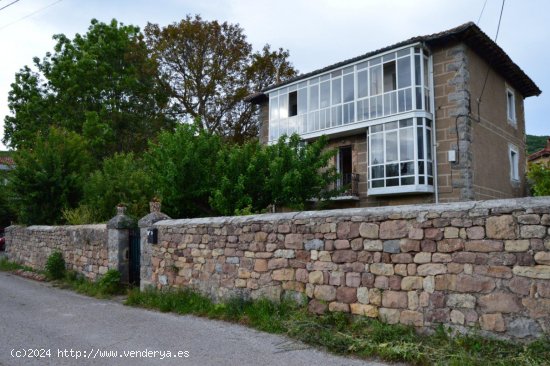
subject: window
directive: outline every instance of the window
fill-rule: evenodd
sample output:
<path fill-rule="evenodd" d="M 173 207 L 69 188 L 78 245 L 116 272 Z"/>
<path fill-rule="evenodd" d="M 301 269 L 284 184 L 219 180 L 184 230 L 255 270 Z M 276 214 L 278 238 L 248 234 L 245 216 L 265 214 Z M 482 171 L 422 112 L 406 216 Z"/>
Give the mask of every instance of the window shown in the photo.
<path fill-rule="evenodd" d="M 507 117 L 508 121 L 515 125 L 516 120 L 515 101 L 515 96 L 513 91 L 509 88 L 506 89 L 507 107 Z"/>
<path fill-rule="evenodd" d="M 510 145 L 509 148 L 510 170 L 510 176 L 511 180 L 515 181 L 519 181 L 519 156 L 517 147 Z"/>
<path fill-rule="evenodd" d="M 429 57 L 422 48 L 405 47 L 395 51 L 390 51 L 380 55 L 325 72 L 324 74 L 272 90 L 269 94 L 269 141 L 276 141 L 281 135 L 295 132 L 305 135 L 326 130 L 330 134 L 329 130 L 384 117 L 395 116 L 394 120 L 406 118 L 398 115 L 408 113 L 407 117 L 431 117 L 427 115 L 413 112 L 430 112 Z"/>
<path fill-rule="evenodd" d="M 291 116 L 296 116 L 298 113 L 298 98 L 297 91 L 294 91 L 289 93 L 289 107 L 288 114 L 291 118 Z"/>
<path fill-rule="evenodd" d="M 433 188 L 433 174 L 431 120 L 424 118 L 408 118 L 369 127 L 369 195 L 376 194 L 385 194 L 411 192 L 431 192 Z"/>

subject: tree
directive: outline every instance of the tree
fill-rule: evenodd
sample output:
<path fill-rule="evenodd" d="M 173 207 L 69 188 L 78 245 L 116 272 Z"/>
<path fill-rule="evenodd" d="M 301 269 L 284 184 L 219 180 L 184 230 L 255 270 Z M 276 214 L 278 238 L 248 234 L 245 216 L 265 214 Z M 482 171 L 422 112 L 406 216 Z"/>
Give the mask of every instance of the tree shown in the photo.
<path fill-rule="evenodd" d="M 165 131 L 159 135 L 157 141 L 151 143 L 148 151 L 145 156 L 145 161 L 148 173 L 151 177 L 155 190 L 155 194 L 162 198 L 164 212 L 173 217 L 185 217 L 212 216 L 214 213 L 209 204 L 209 197 L 217 181 L 215 168 L 217 159 L 222 148 L 222 141 L 220 137 L 200 129 L 196 124 L 184 124 L 177 126 L 174 132 Z"/>
<path fill-rule="evenodd" d="M 85 137 L 97 161 L 116 152 L 133 151 L 142 151 L 146 148 L 148 139 L 154 136 L 163 128 L 173 128 L 174 121 L 166 117 L 168 97 L 157 81 L 157 66 L 149 57 L 143 37 L 138 27 L 119 24 L 115 19 L 106 24 L 93 19 L 86 35 L 77 34 L 72 40 L 62 34 L 52 37 L 57 41 L 53 54 L 49 53 L 42 59 L 34 58 L 35 71 L 26 66 L 17 74 L 8 98 L 8 103 L 12 116 L 5 116 L 5 128 L 4 143 L 14 149 L 32 147 L 37 131 L 43 137 L 51 125 L 78 133 Z"/>
<path fill-rule="evenodd" d="M 336 173 L 334 168 L 329 168 L 329 162 L 334 155 L 336 151 L 326 149 L 327 140 L 323 137 L 312 143 L 306 145 L 301 142 L 299 136 L 295 134 L 289 138 L 285 136 L 281 137 L 276 145 L 264 146 L 255 141 L 249 142 L 241 146 L 230 145 L 224 152 L 223 156 L 218 159 L 217 168 L 218 184 L 212 194 L 210 202 L 213 208 L 223 215 L 233 215 L 242 212 L 258 213 L 266 210 L 270 205 L 290 207 L 296 209 L 303 209 L 308 201 L 312 199 L 324 199 L 334 195 L 335 191 L 328 188 L 336 180 Z"/>
<path fill-rule="evenodd" d="M 543 164 L 539 163 L 534 164 L 530 164 L 529 169 L 527 175 L 532 184 L 532 191 L 534 196 L 550 196 L 550 163 L 546 162 L 548 163 Z"/>
<path fill-rule="evenodd" d="M 8 187 L 13 196 L 13 203 L 19 222 L 26 224 L 56 224 L 62 222 L 62 210 L 76 207 L 82 197 L 83 185 L 89 171 L 91 157 L 88 153 L 86 143 L 81 136 L 73 132 L 62 129 L 51 127 L 45 136 L 38 136 L 34 138 L 35 143 L 32 149 L 18 149 L 14 156 L 16 168 L 10 172 Z"/>
<path fill-rule="evenodd" d="M 239 142 L 258 135 L 258 120 L 253 106 L 243 101 L 246 96 L 261 89 L 274 82 L 285 80 L 296 75 L 296 71 L 288 61 L 288 52 L 283 50 L 271 51 L 267 44 L 261 52 L 253 53 L 252 47 L 247 41 L 242 29 L 237 25 L 204 20 L 198 15 L 193 18 L 188 15 L 185 19 L 162 28 L 155 24 L 148 24 L 144 30 L 149 50 L 159 66 L 161 81 L 170 92 L 171 104 L 181 120 L 185 121 L 200 120 L 199 129 L 227 136 Z"/>
<path fill-rule="evenodd" d="M 111 157 L 104 160 L 101 169 L 94 172 L 87 180 L 84 187 L 84 195 L 83 204 L 93 210 L 97 221 L 105 221 L 114 216 L 116 205 L 123 203 L 128 209 L 128 214 L 138 219 L 144 216 L 148 213 L 148 205 L 149 201 L 153 196 L 152 184 L 150 176 L 145 171 L 142 160 L 136 158 L 133 153 L 121 154 L 123 153 L 117 153 Z"/>

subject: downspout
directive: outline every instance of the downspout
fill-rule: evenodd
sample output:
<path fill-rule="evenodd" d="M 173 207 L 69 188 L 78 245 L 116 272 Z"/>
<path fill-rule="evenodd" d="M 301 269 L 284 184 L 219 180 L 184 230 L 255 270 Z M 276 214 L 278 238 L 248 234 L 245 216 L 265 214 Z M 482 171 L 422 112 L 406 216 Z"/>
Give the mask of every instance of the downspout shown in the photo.
<path fill-rule="evenodd" d="M 433 143 L 432 148 L 433 163 L 434 179 L 434 183 L 435 203 L 438 204 L 439 202 L 438 177 L 437 152 L 437 135 L 436 122 L 435 99 L 434 77 L 433 72 L 433 55 L 430 53 L 428 65 L 429 69 L 429 78 L 430 102 L 430 108 L 432 112 L 433 117 L 432 122 L 432 139 Z M 428 48 L 423 44 L 425 50 Z"/>

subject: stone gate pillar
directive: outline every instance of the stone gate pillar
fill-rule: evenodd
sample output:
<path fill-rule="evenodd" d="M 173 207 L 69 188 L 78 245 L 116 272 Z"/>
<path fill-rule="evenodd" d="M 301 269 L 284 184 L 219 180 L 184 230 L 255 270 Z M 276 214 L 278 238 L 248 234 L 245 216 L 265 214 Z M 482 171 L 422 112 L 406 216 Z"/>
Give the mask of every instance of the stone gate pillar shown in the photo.
<path fill-rule="evenodd" d="M 150 203 L 150 213 L 138 221 L 138 226 L 140 229 L 140 246 L 141 250 L 140 261 L 140 289 L 142 290 L 153 284 L 152 274 L 153 270 L 151 257 L 153 244 L 148 243 L 148 237 L 147 233 L 148 229 L 153 229 L 153 225 L 157 222 L 162 220 L 171 219 L 169 216 L 161 212 L 161 202 L 155 201 Z"/>
<path fill-rule="evenodd" d="M 126 207 L 122 206 L 117 206 L 117 215 L 107 222 L 108 236 L 108 247 L 109 269 L 117 269 L 120 273 L 122 283 L 128 283 L 129 279 L 129 230 L 135 227 L 135 220 L 134 220 L 125 214 Z"/>

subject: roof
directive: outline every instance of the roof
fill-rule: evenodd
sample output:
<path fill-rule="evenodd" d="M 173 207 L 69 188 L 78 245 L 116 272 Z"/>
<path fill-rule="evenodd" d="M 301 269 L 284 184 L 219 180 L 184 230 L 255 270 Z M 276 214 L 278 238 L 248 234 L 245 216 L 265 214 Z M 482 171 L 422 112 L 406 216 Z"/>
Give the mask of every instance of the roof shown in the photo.
<path fill-rule="evenodd" d="M 542 157 L 546 157 L 550 156 L 550 138 L 548 138 L 546 147 L 540 150 L 529 155 L 528 155 L 527 159 L 528 161 L 532 161 Z"/>
<path fill-rule="evenodd" d="M 467 45 L 479 55 L 500 74 L 518 91 L 525 97 L 541 95 L 541 91 L 538 87 L 525 73 L 519 66 L 512 61 L 510 57 L 473 22 L 469 22 L 455 28 L 434 34 L 414 37 L 404 41 L 343 61 L 331 65 L 293 78 L 277 84 L 272 85 L 259 92 L 250 95 L 244 100 L 253 103 L 259 103 L 266 97 L 264 93 L 272 89 L 276 88 L 332 70 L 390 50 L 396 48 L 405 46 L 420 42 L 435 47 L 454 42 L 463 42 Z"/>

